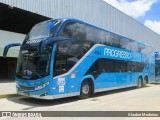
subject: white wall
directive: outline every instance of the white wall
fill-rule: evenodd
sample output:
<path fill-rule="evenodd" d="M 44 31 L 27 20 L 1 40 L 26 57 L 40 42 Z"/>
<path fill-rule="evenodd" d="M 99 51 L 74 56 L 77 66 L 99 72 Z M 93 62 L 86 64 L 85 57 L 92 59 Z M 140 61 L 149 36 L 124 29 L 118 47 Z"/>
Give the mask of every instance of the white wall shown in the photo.
<path fill-rule="evenodd" d="M 0 56 L 4 55 L 3 54 L 3 50 L 5 45 L 12 43 L 22 43 L 23 39 L 24 41 L 25 35 L 26 34 L 20 34 L 12 32 L 11 32 L 0 30 Z M 14 47 L 10 49 L 7 55 L 9 57 L 17 57 L 18 55 L 18 53 L 19 47 Z"/>

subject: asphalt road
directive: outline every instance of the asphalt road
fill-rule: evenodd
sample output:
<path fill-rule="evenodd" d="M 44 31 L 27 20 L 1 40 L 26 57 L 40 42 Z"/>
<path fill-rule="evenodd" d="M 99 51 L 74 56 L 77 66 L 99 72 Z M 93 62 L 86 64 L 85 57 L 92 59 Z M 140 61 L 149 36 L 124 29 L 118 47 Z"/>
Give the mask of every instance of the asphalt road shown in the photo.
<path fill-rule="evenodd" d="M 160 84 L 150 84 L 146 86 L 148 87 L 138 89 L 134 88 L 127 88 L 123 89 L 104 92 L 95 94 L 96 95 L 88 99 L 82 100 L 77 97 L 66 98 L 54 100 L 42 100 L 30 98 L 22 96 L 8 98 L 0 99 L 0 111 L 160 111 Z M 84 117 L 82 118 L 78 117 L 78 118 L 73 117 L 71 118 L 67 118 L 62 117 L 57 119 L 63 120 L 67 119 L 68 120 L 90 119 L 91 120 L 97 120 L 102 119 L 106 120 L 107 118 L 103 118 L 104 117 L 98 118 L 88 118 Z M 152 120 L 156 119 L 156 120 L 160 119 L 160 117 L 153 117 L 155 118 L 147 117 L 143 117 L 145 118 L 139 117 L 134 117 L 126 118 L 126 117 L 122 119 L 136 120 L 139 119 Z M 5 118 L 8 120 L 13 119 L 18 120 L 16 119 L 20 120 L 23 118 Z M 118 120 L 121 118 L 116 118 L 110 117 L 112 118 L 108 118 L 109 119 Z M 38 118 L 39 120 L 43 119 L 47 119 L 45 118 Z M 6 119 L 4 118 L 0 118 L 1 119 Z M 28 118 L 24 118 L 26 119 L 28 120 Z M 50 118 L 48 119 L 52 119 L 54 118 Z"/>

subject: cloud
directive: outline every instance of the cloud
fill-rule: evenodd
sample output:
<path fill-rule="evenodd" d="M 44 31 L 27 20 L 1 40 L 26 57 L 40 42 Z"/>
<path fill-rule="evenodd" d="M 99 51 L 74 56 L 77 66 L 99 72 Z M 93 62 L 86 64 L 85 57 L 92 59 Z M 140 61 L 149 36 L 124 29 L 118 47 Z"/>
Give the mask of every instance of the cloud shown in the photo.
<path fill-rule="evenodd" d="M 159 34 L 160 34 L 160 21 L 155 21 L 147 20 L 143 23 L 152 30 Z"/>
<path fill-rule="evenodd" d="M 110 4 L 118 9 L 123 12 L 130 16 L 131 16 L 136 19 L 145 15 L 147 11 L 149 11 L 150 10 L 152 5 L 158 1 L 159 0 L 135 0 L 131 2 L 130 2 L 126 0 L 103 0 L 106 2 L 109 4 Z"/>

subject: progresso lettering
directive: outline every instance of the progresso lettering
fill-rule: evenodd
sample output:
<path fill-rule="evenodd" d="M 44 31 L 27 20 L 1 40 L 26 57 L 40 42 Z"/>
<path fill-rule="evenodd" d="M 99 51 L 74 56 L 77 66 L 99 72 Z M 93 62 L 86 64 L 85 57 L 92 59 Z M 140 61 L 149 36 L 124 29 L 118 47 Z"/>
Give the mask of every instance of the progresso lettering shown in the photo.
<path fill-rule="evenodd" d="M 123 50 L 118 50 L 107 48 L 105 48 L 104 51 L 104 55 L 107 56 L 118 58 L 129 59 L 131 59 L 132 56 L 130 52 L 122 51 Z"/>

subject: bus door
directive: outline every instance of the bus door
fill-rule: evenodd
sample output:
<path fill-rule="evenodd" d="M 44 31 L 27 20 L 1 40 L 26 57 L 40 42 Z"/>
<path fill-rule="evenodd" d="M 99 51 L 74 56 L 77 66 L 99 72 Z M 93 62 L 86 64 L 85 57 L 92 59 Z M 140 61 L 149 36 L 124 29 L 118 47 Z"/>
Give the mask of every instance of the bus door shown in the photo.
<path fill-rule="evenodd" d="M 56 54 L 55 57 L 54 65 L 53 69 L 54 67 L 53 71 L 54 70 L 53 72 L 55 77 L 61 75 L 65 74 L 68 70 L 67 68 L 66 55 L 58 54 Z M 58 94 L 67 94 L 68 91 L 66 90 L 68 89 L 67 86 L 68 82 L 67 76 L 61 76 L 63 77 L 58 77 L 58 79 L 54 81 L 57 83 L 53 84 L 58 86 L 55 86 L 57 90 Z"/>
<path fill-rule="evenodd" d="M 77 57 L 65 54 L 57 54 L 55 58 L 56 58 L 55 61 L 55 67 L 54 71 L 55 76 L 67 73 L 78 61 L 79 59 Z M 64 75 L 64 77 L 59 79 L 60 83 L 62 81 L 63 83 L 63 80 L 65 84 L 64 86 L 59 86 L 62 87 L 62 91 L 63 91 L 63 87 L 64 87 L 65 93 L 68 93 L 70 97 L 72 95 L 74 95 L 72 94 L 78 91 L 78 89 L 79 81 L 81 73 L 80 72 L 82 71 L 75 70 L 70 73 L 71 74 Z M 81 70 L 82 70 L 85 68 L 83 67 Z"/>

